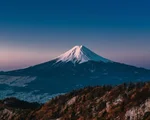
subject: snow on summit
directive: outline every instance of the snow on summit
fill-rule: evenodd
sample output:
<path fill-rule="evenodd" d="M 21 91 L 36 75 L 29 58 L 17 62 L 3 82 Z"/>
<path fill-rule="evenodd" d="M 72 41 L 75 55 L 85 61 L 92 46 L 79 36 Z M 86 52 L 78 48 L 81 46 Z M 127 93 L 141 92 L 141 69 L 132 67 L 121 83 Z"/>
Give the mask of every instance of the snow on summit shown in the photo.
<path fill-rule="evenodd" d="M 84 46 L 80 45 L 82 46 L 76 46 L 69 50 L 63 54 L 59 56 L 56 58 L 58 63 L 59 62 L 61 61 L 64 62 L 68 62 L 70 61 L 74 63 L 79 63 L 79 64 L 89 61 L 99 61 L 103 62 L 107 63 L 105 62 L 110 62 L 110 60 L 104 58 L 98 55 L 90 50 Z"/>

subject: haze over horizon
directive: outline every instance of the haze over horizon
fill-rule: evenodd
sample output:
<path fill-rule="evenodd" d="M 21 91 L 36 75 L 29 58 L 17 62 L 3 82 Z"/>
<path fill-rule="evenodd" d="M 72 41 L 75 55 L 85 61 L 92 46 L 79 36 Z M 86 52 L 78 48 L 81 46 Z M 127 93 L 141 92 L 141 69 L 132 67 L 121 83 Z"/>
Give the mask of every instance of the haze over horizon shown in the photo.
<path fill-rule="evenodd" d="M 15 0 L 13 1 L 9 0 L 7 1 L 2 1 L 0 5 L 0 63 L 0 71 L 4 69 L 4 71 L 17 69 L 26 67 L 48 61 L 56 57 L 70 49 L 76 45 L 83 45 L 87 47 L 99 55 L 114 61 L 128 64 L 146 68 L 150 69 L 150 21 L 150 1 L 146 0 L 141 1 L 139 0 L 125 0 L 121 1 L 117 0 L 112 1 L 110 0 L 103 1 L 95 0 L 94 2 L 90 0 L 72 0 L 74 1 L 66 0 L 62 1 L 62 0 L 51 1 L 47 0 L 39 1 L 41 0 L 30 0 L 23 1 Z"/>

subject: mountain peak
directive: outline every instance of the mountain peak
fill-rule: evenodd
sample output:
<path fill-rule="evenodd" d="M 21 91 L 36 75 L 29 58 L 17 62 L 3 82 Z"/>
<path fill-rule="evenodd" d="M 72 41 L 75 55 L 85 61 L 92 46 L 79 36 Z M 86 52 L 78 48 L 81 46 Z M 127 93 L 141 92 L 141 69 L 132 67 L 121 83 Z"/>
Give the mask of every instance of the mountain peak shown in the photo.
<path fill-rule="evenodd" d="M 89 61 L 99 61 L 103 62 L 107 63 L 105 62 L 110 62 L 110 60 L 104 58 L 91 51 L 91 50 L 86 47 L 82 45 L 78 46 L 74 46 L 74 47 L 63 54 L 59 56 L 56 58 L 58 63 L 60 61 L 64 62 L 68 62 L 70 61 L 74 63 L 83 63 Z"/>
<path fill-rule="evenodd" d="M 81 45 L 77 45 L 72 48 L 73 49 L 81 49 L 85 47 L 86 46 Z"/>

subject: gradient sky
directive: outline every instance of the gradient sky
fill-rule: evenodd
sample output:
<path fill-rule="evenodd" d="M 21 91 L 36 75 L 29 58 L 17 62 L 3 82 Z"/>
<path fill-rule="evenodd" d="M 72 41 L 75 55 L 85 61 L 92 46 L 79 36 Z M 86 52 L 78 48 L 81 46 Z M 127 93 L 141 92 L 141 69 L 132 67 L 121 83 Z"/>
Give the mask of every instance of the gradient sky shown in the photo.
<path fill-rule="evenodd" d="M 47 61 L 57 56 L 76 45 L 83 45 L 94 51 L 98 54 L 104 57 L 115 61 L 133 65 L 150 69 L 150 0 L 8 0 L 4 0 L 0 2 L 0 70 L 10 70 L 22 68 L 26 67 Z"/>

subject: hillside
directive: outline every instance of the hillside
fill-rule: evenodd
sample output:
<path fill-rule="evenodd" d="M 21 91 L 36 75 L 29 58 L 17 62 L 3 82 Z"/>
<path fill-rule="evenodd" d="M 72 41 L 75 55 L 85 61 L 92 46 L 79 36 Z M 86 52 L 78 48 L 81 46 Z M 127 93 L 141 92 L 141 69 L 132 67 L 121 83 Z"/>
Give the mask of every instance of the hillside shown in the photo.
<path fill-rule="evenodd" d="M 25 120 L 28 114 L 32 112 L 34 110 L 40 107 L 40 104 L 36 103 L 27 103 L 29 102 L 19 100 L 15 98 L 7 98 L 3 100 L 0 100 L 0 120 Z"/>
<path fill-rule="evenodd" d="M 77 90 L 67 94 L 58 96 L 59 97 L 54 98 L 48 102 L 41 106 L 37 106 L 29 109 L 19 108 L 17 109 L 11 106 L 2 106 L 2 101 L 0 106 L 6 109 L 0 109 L 0 116 L 5 116 L 4 112 L 5 113 L 7 112 L 8 119 L 10 117 L 10 114 L 8 114 L 8 111 L 15 115 L 13 119 L 9 119 L 7 120 L 62 120 L 149 120 L 150 118 L 150 83 L 146 82 L 148 83 L 138 83 L 134 84 L 132 83 L 128 84 L 124 84 L 112 87 L 110 86 L 103 86 L 87 87 L 83 89 Z"/>

